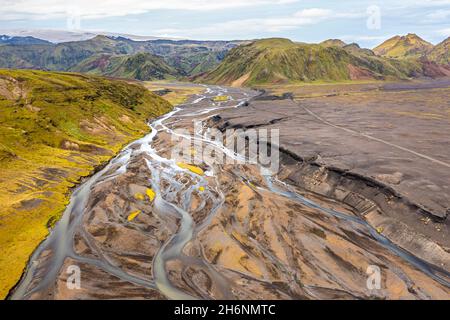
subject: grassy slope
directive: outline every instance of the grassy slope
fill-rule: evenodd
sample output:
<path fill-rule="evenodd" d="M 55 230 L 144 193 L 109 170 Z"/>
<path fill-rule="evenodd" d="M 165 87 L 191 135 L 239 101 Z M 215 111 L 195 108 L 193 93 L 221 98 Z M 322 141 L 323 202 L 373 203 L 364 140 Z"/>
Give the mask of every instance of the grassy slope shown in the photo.
<path fill-rule="evenodd" d="M 450 65 L 450 37 L 447 39 L 435 46 L 428 56 L 430 60 L 440 64 L 446 65 Z"/>
<path fill-rule="evenodd" d="M 196 53 L 181 53 L 178 55 L 173 55 L 166 57 L 166 59 L 170 65 L 176 68 L 182 76 L 192 76 L 209 71 L 215 68 L 223 59 L 226 54 L 226 51 L 215 52 L 213 51 L 201 51 Z"/>
<path fill-rule="evenodd" d="M 416 71 L 420 71 L 420 66 L 412 65 L 407 62 L 399 62 L 391 59 L 387 59 L 368 54 L 364 49 L 356 52 L 335 46 L 326 46 L 310 44 L 298 44 L 286 39 L 264 39 L 231 50 L 223 62 L 214 70 L 205 76 L 199 78 L 200 81 L 222 84 L 233 84 L 237 82 L 241 85 L 252 85 L 294 82 L 329 81 L 344 81 L 353 79 L 348 65 L 356 66 L 357 70 L 367 74 L 368 78 L 383 79 L 388 77 L 397 78 L 406 78 Z"/>
<path fill-rule="evenodd" d="M 17 282 L 28 259 L 34 249 L 48 234 L 48 229 L 60 216 L 68 202 L 70 189 L 83 177 L 90 175 L 95 167 L 107 161 L 127 143 L 143 135 L 149 131 L 146 120 L 160 115 L 172 109 L 170 104 L 139 86 L 119 81 L 112 81 L 96 77 L 72 74 L 25 71 L 0 70 L 0 163 L 2 170 L 0 185 L 2 192 L 0 196 L 1 209 L 0 216 L 0 298 L 5 296 L 10 288 Z"/>
<path fill-rule="evenodd" d="M 394 58 L 415 57 L 421 57 L 433 49 L 433 45 L 414 34 L 410 34 L 401 37 L 397 36 L 387 40 L 375 48 L 374 47 L 374 52 L 378 55 L 386 57 Z"/>
<path fill-rule="evenodd" d="M 167 64 L 162 58 L 148 53 L 139 53 L 135 55 L 118 56 L 104 55 L 97 55 L 90 57 L 71 69 L 70 71 L 97 75 L 133 79 L 144 81 L 158 80 L 174 78 L 178 76 L 178 72 Z"/>

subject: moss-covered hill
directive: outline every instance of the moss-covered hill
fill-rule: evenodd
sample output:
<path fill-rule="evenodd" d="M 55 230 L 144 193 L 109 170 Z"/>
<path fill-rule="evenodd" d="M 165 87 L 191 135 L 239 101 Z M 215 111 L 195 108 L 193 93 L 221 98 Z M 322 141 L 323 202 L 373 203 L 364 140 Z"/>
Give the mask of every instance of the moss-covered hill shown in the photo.
<path fill-rule="evenodd" d="M 389 39 L 373 49 L 376 54 L 381 56 L 393 58 L 418 57 L 424 56 L 433 49 L 433 45 L 430 43 L 424 40 L 415 34 L 410 33 L 405 36 L 396 36 Z"/>
<path fill-rule="evenodd" d="M 144 135 L 149 131 L 146 121 L 169 111 L 172 107 L 169 103 L 140 86 L 119 81 L 113 81 L 91 76 L 50 72 L 0 70 L 0 164 L 2 169 L 0 177 L 0 201 L 1 205 L 0 218 L 0 298 L 5 297 L 10 289 L 18 281 L 29 257 L 34 249 L 48 234 L 48 227 L 54 224 L 60 216 L 68 202 L 70 189 L 83 177 L 88 176 L 96 167 L 107 161 L 127 143 Z"/>
<path fill-rule="evenodd" d="M 447 65 L 450 66 L 450 37 L 438 44 L 433 48 L 428 55 L 428 57 L 430 60 L 443 65 Z"/>
<path fill-rule="evenodd" d="M 359 80 L 368 79 L 387 79 L 391 78 L 400 79 L 422 73 L 421 65 L 417 62 L 401 61 L 379 57 L 369 50 L 365 50 L 353 45 L 343 47 L 329 44 L 321 45 L 313 44 L 295 43 L 289 40 L 276 38 L 260 40 L 232 49 L 221 64 L 215 69 L 209 73 L 197 78 L 198 81 L 239 86 L 246 85 L 272 84 L 294 82 Z"/>
<path fill-rule="evenodd" d="M 93 56 L 83 61 L 76 66 L 70 69 L 70 71 L 105 76 L 140 80 L 145 81 L 168 79 L 179 76 L 178 71 L 166 64 L 166 62 L 160 57 L 147 53 L 139 53 L 134 55 L 123 55 L 115 56 L 104 54 Z"/>

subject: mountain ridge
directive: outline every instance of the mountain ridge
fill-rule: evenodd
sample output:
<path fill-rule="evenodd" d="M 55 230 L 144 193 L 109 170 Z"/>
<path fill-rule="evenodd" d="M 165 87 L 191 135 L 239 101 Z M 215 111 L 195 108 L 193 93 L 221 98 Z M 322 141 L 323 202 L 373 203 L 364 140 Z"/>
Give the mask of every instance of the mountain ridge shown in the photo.
<path fill-rule="evenodd" d="M 93 56 L 83 61 L 79 64 L 68 70 L 71 72 L 75 72 L 119 78 L 133 79 L 143 81 L 160 80 L 178 77 L 180 75 L 178 71 L 166 63 L 161 57 L 147 53 L 138 53 L 134 55 L 126 55 L 118 56 L 103 54 Z"/>
<path fill-rule="evenodd" d="M 376 54 L 385 57 L 393 58 L 414 57 L 418 57 L 426 55 L 430 51 L 432 50 L 434 46 L 417 35 L 413 33 L 410 33 L 404 36 L 395 36 L 385 41 L 373 49 Z"/>
<path fill-rule="evenodd" d="M 99 54 L 118 55 L 134 55 L 138 53 L 147 53 L 160 56 L 173 68 L 177 69 L 181 76 L 190 75 L 195 72 L 204 72 L 216 66 L 230 49 L 241 43 L 240 41 L 217 41 L 173 40 L 161 39 L 145 41 L 136 41 L 121 37 L 113 37 L 102 35 L 98 35 L 90 39 L 82 41 L 74 41 L 55 44 L 46 42 L 34 45 L 13 46 L 15 45 L 0 45 L 0 68 L 10 68 L 33 69 L 53 71 L 69 71 L 83 61 Z"/>
<path fill-rule="evenodd" d="M 450 37 L 447 38 L 435 46 L 428 55 L 428 57 L 430 60 L 440 64 L 445 64 L 450 65 Z"/>
<path fill-rule="evenodd" d="M 258 40 L 250 44 L 240 46 L 231 50 L 227 56 L 217 68 L 206 74 L 199 76 L 195 80 L 210 83 L 239 86 L 244 85 L 249 86 L 263 84 L 270 84 L 294 82 L 331 81 L 404 79 L 420 76 L 435 76 L 448 75 L 438 66 L 425 64 L 416 59 L 406 60 L 401 60 L 376 56 L 371 50 L 361 48 L 354 43 L 343 47 L 315 44 L 295 43 L 287 39 L 273 38 L 271 39 Z"/>
<path fill-rule="evenodd" d="M 424 76 L 434 77 L 447 75 L 450 64 L 448 38 L 436 46 L 411 33 L 404 36 L 396 36 L 387 40 L 372 50 L 360 47 L 357 43 L 346 43 L 339 39 L 329 39 L 317 44 L 312 44 L 280 38 L 273 38 L 248 41 L 212 41 L 160 39 L 145 41 L 135 41 L 122 36 L 99 35 L 84 41 L 72 41 L 55 44 L 47 42 L 40 42 L 28 44 L 14 45 L 6 43 L 0 46 L 0 68 L 34 69 L 56 71 L 84 72 L 92 74 L 141 80 L 179 79 L 192 78 L 196 79 L 215 80 L 226 83 L 275 82 L 298 81 L 331 81 L 392 78 L 401 79 Z M 249 69 L 245 74 L 234 68 L 227 76 L 224 69 L 217 69 L 230 55 L 234 55 L 233 59 L 240 62 L 242 67 L 251 65 L 258 70 L 257 62 L 262 63 L 262 69 L 252 75 Z M 12 37 L 3 35 L 3 42 L 9 41 Z M 264 60 L 264 56 L 270 56 L 275 61 Z M 246 59 L 245 55 L 252 57 L 253 61 Z M 233 50 L 240 47 L 238 55 Z M 232 67 L 230 62 L 225 69 Z M 322 67 L 317 63 L 322 61 Z M 276 63 L 280 65 L 277 71 Z M 223 77 L 217 74 L 222 73 Z"/>
<path fill-rule="evenodd" d="M 45 40 L 29 36 L 23 37 L 18 36 L 0 35 L 0 45 L 32 45 L 47 44 L 51 44 L 51 43 Z"/>

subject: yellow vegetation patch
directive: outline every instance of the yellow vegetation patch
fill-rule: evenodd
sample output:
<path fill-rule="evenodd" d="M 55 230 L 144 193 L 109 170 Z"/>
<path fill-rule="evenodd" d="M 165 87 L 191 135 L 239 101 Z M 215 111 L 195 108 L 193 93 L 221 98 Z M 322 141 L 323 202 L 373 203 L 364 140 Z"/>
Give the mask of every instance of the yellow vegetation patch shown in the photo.
<path fill-rule="evenodd" d="M 153 201 L 156 195 L 154 191 L 153 190 L 149 188 L 149 189 L 146 190 L 146 193 L 147 195 L 151 202 L 152 201 Z"/>
<path fill-rule="evenodd" d="M 128 218 L 126 219 L 131 222 L 132 221 L 140 214 L 142 213 L 140 212 L 142 211 L 139 210 L 135 211 L 129 214 Z"/>
<path fill-rule="evenodd" d="M 229 96 L 217 96 L 212 99 L 215 102 L 225 102 L 229 100 Z"/>
<path fill-rule="evenodd" d="M 183 169 L 189 170 L 190 171 L 198 175 L 202 176 L 204 175 L 204 171 L 200 168 L 192 165 L 179 162 L 178 161 L 177 166 Z"/>
<path fill-rule="evenodd" d="M 205 190 L 205 187 L 201 186 L 200 188 L 199 186 L 199 191 L 202 192 L 206 191 Z"/>
<path fill-rule="evenodd" d="M 136 193 L 134 196 L 134 198 L 138 200 L 143 201 L 145 200 L 145 196 L 141 193 Z"/>

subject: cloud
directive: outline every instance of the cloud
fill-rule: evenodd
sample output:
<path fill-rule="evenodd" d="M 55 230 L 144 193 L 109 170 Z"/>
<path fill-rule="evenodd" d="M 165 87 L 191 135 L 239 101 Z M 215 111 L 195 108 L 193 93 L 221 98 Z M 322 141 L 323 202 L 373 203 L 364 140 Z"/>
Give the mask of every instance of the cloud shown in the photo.
<path fill-rule="evenodd" d="M 169 28 L 156 30 L 156 33 L 161 36 L 180 37 L 206 37 L 211 39 L 219 37 L 233 37 L 239 34 L 246 36 L 250 34 L 256 34 L 261 32 L 266 33 L 274 33 L 296 29 L 303 26 L 317 24 L 325 20 L 336 18 L 343 18 L 350 17 L 346 14 L 340 14 L 328 9 L 316 8 L 311 8 L 295 12 L 294 14 L 287 16 L 282 16 L 270 18 L 260 18 L 236 20 L 228 21 L 197 28 L 184 29 L 180 28 Z M 361 15 L 350 15 L 353 17 L 358 17 Z"/>
<path fill-rule="evenodd" d="M 0 20 L 31 19 L 44 19 L 59 18 L 67 16 L 70 12 L 80 14 L 84 19 L 122 16 L 147 13 L 153 10 L 178 10 L 201 11 L 219 10 L 257 6 L 289 4 L 297 2 L 299 0 L 144 0 L 104 0 L 100 1 L 84 0 L 74 0 L 70 1 L 62 0 L 3 0 L 0 9 Z"/>
<path fill-rule="evenodd" d="M 426 15 L 424 21 L 425 22 L 431 23 L 444 22 L 448 21 L 450 17 L 450 10 L 446 10 L 442 9 L 441 10 L 437 10 Z"/>
<path fill-rule="evenodd" d="M 447 29 L 441 29 L 437 31 L 438 34 L 445 37 L 450 37 L 450 28 L 445 28 Z"/>

